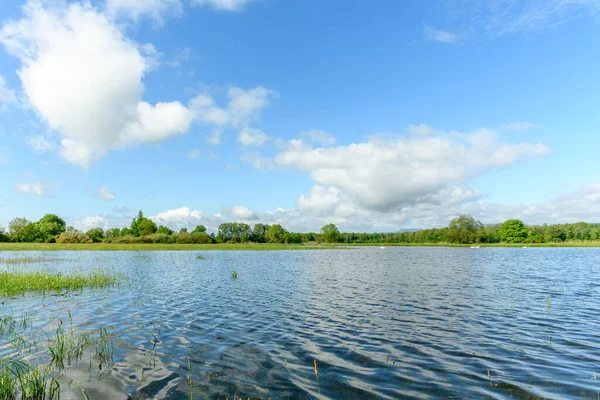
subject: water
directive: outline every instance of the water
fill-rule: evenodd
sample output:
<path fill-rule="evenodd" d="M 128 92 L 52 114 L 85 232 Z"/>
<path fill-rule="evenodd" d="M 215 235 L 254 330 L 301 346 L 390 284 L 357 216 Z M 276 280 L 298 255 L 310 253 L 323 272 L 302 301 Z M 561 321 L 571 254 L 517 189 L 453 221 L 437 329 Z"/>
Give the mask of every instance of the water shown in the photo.
<path fill-rule="evenodd" d="M 128 287 L 94 290 L 51 296 L 32 295 L 6 300 L 0 311 L 17 313 L 26 312 L 37 331 L 51 332 L 71 312 L 75 331 L 105 326 L 114 332 L 114 359 L 108 371 L 96 372 L 97 366 L 82 362 L 64 376 L 63 398 L 83 398 L 79 387 L 84 387 L 89 398 L 151 398 L 188 399 L 191 393 L 186 377 L 191 374 L 193 398 L 330 398 L 334 399 L 533 398 L 600 398 L 600 384 L 591 377 L 600 370 L 600 249 L 376 248 L 342 250 L 233 252 L 90 252 L 4 253 L 0 257 L 41 256 L 61 259 L 29 267 L 62 271 L 106 267 L 125 273 L 132 281 Z M 10 353 L 5 338 L 0 337 L 2 355 Z M 231 279 L 231 270 L 237 270 L 239 279 Z M 317 380 L 313 364 L 316 359 L 319 375 Z"/>

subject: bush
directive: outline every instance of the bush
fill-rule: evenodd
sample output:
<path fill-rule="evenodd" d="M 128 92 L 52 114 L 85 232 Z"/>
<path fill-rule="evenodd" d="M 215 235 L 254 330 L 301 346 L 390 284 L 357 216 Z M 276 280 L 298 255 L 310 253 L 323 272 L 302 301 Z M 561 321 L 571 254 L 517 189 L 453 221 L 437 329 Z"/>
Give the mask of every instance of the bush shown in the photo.
<path fill-rule="evenodd" d="M 61 243 L 92 243 L 92 241 L 88 236 L 83 233 L 79 232 L 64 232 L 60 234 L 60 235 L 56 240 L 56 242 Z"/>

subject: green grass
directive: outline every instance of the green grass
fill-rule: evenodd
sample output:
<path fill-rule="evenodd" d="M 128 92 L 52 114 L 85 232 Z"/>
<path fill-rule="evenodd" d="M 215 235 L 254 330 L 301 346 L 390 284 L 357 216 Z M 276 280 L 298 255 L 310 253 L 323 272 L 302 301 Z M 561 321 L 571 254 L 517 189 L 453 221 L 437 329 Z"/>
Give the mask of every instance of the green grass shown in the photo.
<path fill-rule="evenodd" d="M 113 286 L 117 284 L 121 281 L 122 277 L 103 270 L 96 270 L 88 273 L 76 272 L 68 274 L 53 273 L 40 271 L 8 271 L 0 272 L 0 297 L 7 297 L 25 294 L 28 292 L 58 292 L 64 290 L 79 290 L 86 287 L 97 288 Z"/>
<path fill-rule="evenodd" d="M 31 250 L 35 251 L 60 250 L 88 250 L 111 251 L 146 251 L 177 250 L 186 251 L 195 250 L 199 251 L 212 250 L 232 250 L 236 251 L 243 250 L 304 250 L 327 249 L 332 247 L 328 245 L 308 244 L 275 244 L 269 243 L 261 244 L 257 243 L 247 244 L 125 244 L 103 243 L 0 243 L 0 252 L 5 251 L 24 251 Z"/>
<path fill-rule="evenodd" d="M 0 258 L 0 264 L 9 265 L 31 264 L 36 263 L 49 262 L 58 261 L 62 261 L 62 259 L 56 258 L 32 257 L 19 257 L 15 258 Z"/>

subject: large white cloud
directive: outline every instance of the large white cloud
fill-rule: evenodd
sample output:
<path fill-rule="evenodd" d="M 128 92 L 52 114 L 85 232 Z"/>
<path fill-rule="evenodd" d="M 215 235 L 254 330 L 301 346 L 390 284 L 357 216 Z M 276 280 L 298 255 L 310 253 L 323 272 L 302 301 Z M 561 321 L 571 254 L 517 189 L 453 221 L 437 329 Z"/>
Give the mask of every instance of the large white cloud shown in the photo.
<path fill-rule="evenodd" d="M 258 129 L 247 128 L 242 130 L 239 134 L 237 138 L 237 142 L 244 146 L 252 146 L 259 147 L 265 144 L 269 139 L 268 135 Z"/>
<path fill-rule="evenodd" d="M 435 201 L 440 192 L 454 186 L 460 186 L 470 179 L 490 169 L 505 167 L 521 159 L 545 155 L 550 150 L 545 145 L 528 143 L 512 144 L 499 142 L 496 133 L 490 130 L 481 129 L 467 134 L 439 132 L 435 135 L 413 135 L 408 137 L 400 136 L 394 139 L 382 139 L 374 137 L 365 142 L 327 148 L 315 148 L 298 139 L 289 141 L 286 149 L 275 156 L 275 163 L 282 167 L 291 167 L 308 172 L 316 183 L 334 188 L 359 207 L 376 211 L 392 211 L 424 201 Z M 422 132 L 426 130 L 422 125 L 418 130 Z"/>
<path fill-rule="evenodd" d="M 20 183 L 15 186 L 15 190 L 21 193 L 41 197 L 49 197 L 49 196 L 45 187 L 41 182 L 37 182 L 33 183 Z"/>
<path fill-rule="evenodd" d="M 194 119 L 194 113 L 179 102 L 170 102 L 153 105 L 141 100 L 145 89 L 142 80 L 145 73 L 155 66 L 153 55 L 143 55 L 153 46 L 140 46 L 128 39 L 108 17 L 89 5 L 72 4 L 64 7 L 43 6 L 31 0 L 24 8 L 24 16 L 21 20 L 5 23 L 0 32 L 0 41 L 8 51 L 19 58 L 23 64 L 18 71 L 23 90 L 32 106 L 53 130 L 57 131 L 61 137 L 60 150 L 65 160 L 87 169 L 93 161 L 104 156 L 108 149 L 119 149 L 135 144 L 160 141 L 186 132 Z"/>

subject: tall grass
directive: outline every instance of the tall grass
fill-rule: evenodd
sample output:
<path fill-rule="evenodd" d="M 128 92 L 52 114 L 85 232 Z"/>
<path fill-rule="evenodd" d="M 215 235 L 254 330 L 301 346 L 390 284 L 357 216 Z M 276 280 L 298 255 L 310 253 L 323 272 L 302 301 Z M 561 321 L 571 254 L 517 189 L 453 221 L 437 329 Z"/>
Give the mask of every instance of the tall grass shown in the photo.
<path fill-rule="evenodd" d="M 86 287 L 95 288 L 109 287 L 117 284 L 122 280 L 122 276 L 116 275 L 105 270 L 95 270 L 89 273 L 75 272 L 69 274 L 53 273 L 41 271 L 6 271 L 0 272 L 0 296 L 5 297 L 9 297 L 24 294 L 28 292 L 58 292 L 64 290 L 80 290 Z"/>

